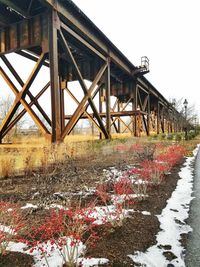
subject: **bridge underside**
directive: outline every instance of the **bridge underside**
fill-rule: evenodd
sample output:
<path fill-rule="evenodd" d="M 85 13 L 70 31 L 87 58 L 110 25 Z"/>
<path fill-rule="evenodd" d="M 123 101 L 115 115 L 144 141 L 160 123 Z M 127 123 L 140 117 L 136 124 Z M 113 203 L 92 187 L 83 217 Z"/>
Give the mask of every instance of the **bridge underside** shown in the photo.
<path fill-rule="evenodd" d="M 53 142 L 59 142 L 64 140 L 65 136 L 70 134 L 80 119 L 89 119 L 104 138 L 110 138 L 112 132 L 121 133 L 127 131 L 138 137 L 144 132 L 147 136 L 151 133 L 170 132 L 180 131 L 182 126 L 180 115 L 174 108 L 151 84 L 143 75 L 148 72 L 148 66 L 144 65 L 137 67 L 131 64 L 128 60 L 70 0 L 64 1 L 37 0 L 33 1 L 10 1 L 0 0 L 0 75 L 15 95 L 15 100 L 0 126 L 0 142 L 24 115 L 28 113 L 42 133 Z M 33 69 L 26 81 L 22 80 L 17 69 L 11 64 L 7 57 L 7 53 L 16 53 L 35 62 Z M 35 96 L 31 92 L 31 87 L 43 66 L 49 67 L 50 80 Z M 51 115 L 50 117 L 38 101 L 45 91 L 50 88 Z M 72 81 L 79 81 L 84 97 L 79 101 L 68 85 Z M 72 114 L 66 114 L 66 104 L 65 97 L 66 93 L 76 103 L 77 107 Z M 16 113 L 20 105 L 24 108 Z M 91 81 L 90 86 L 87 85 L 86 80 Z M 93 100 L 98 98 L 98 104 Z"/>

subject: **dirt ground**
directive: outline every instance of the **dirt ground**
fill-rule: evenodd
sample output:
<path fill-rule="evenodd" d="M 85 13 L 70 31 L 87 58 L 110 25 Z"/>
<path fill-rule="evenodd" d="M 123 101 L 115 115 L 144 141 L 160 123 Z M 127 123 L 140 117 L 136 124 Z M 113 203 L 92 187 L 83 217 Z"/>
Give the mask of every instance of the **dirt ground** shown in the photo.
<path fill-rule="evenodd" d="M 24 176 L 12 177 L 0 180 L 0 200 L 18 202 L 22 205 L 28 203 L 45 205 L 53 203 L 63 203 L 64 199 L 55 192 L 68 192 L 75 193 L 84 190 L 99 183 L 105 175 L 105 170 L 114 167 L 121 170 L 125 170 L 127 165 L 133 164 L 137 164 L 136 160 L 130 152 L 116 153 L 110 153 L 105 151 L 98 154 L 84 156 L 71 159 L 69 158 L 65 161 L 49 168 L 44 173 L 39 169 Z M 88 251 L 86 256 L 91 257 L 102 257 L 110 259 L 108 266 L 137 266 L 126 255 L 131 254 L 138 250 L 144 251 L 156 242 L 156 235 L 159 230 L 159 223 L 156 215 L 161 213 L 176 186 L 179 177 L 178 174 L 183 161 L 173 168 L 170 174 L 166 175 L 163 183 L 151 189 L 148 193 L 149 197 L 145 200 L 135 203 L 133 209 L 140 211 L 148 211 L 152 215 L 144 215 L 139 212 L 133 213 L 130 217 L 126 219 L 122 227 L 118 227 L 112 231 L 107 229 L 102 226 L 100 231 L 103 238 L 100 239 L 95 248 Z M 19 253 L 7 253 L 5 258 L 0 258 L 0 267 L 28 267 L 34 262 L 30 256 Z M 41 210 L 37 210 L 29 214 L 35 219 L 40 218 Z"/>

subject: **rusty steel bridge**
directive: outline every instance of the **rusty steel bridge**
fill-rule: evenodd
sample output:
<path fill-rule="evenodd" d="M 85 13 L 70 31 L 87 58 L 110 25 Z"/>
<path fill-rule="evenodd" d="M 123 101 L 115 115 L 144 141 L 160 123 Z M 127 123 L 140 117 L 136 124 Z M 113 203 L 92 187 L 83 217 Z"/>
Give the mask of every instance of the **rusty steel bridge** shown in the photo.
<path fill-rule="evenodd" d="M 149 62 L 147 57 L 141 57 L 141 66 L 135 67 L 71 0 L 0 0 L 0 75 L 15 95 L 15 100 L 0 126 L 0 142 L 24 115 L 28 113 L 42 133 L 53 142 L 60 142 L 71 132 L 80 119 L 89 119 L 98 130 L 101 136 L 107 138 L 111 138 L 111 130 L 117 133 L 128 131 L 139 137 L 142 131 L 148 135 L 152 132 L 159 133 L 168 133 L 180 131 L 182 126 L 179 113 L 144 76 L 149 70 Z M 22 80 L 17 69 L 11 63 L 6 55 L 10 53 L 16 53 L 35 62 L 32 71 L 26 81 Z M 35 96 L 31 91 L 31 87 L 42 67 L 46 65 L 49 69 L 49 81 Z M 38 101 L 46 90 L 50 90 L 51 118 Z M 82 100 L 78 100 L 73 91 L 68 89 L 68 84 L 72 81 L 78 81 L 84 94 Z M 77 107 L 72 114 L 65 114 L 66 107 L 65 94 L 68 94 L 77 105 Z M 91 81 L 91 85 L 87 86 L 86 80 Z M 16 112 L 21 105 L 23 107 L 20 112 Z M 98 104 L 93 100 L 98 97 Z M 110 100 L 113 95 L 115 102 Z M 90 106 L 91 112 L 87 111 Z M 17 82 L 20 88 L 16 86 Z"/>

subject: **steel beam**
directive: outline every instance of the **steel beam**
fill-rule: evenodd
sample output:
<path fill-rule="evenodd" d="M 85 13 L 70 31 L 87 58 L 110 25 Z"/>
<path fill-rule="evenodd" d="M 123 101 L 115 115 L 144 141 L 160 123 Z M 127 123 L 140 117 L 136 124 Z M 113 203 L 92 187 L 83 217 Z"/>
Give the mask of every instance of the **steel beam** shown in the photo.
<path fill-rule="evenodd" d="M 118 132 L 119 134 L 119 129 L 114 121 L 113 117 L 112 117 L 110 113 L 111 120 L 117 134 Z M 115 112 L 115 110 L 118 104 L 118 100 L 116 97 L 116 100 L 112 108 L 111 107 L 111 112 Z"/>
<path fill-rule="evenodd" d="M 0 30 L 0 54 L 6 54 L 12 52 L 18 52 L 23 49 L 30 49 L 30 50 L 34 47 L 40 46 L 41 47 L 45 47 L 45 45 L 48 41 L 48 35 L 47 37 L 48 27 L 48 22 L 47 17 L 48 17 L 47 13 L 43 13 L 41 16 L 41 14 L 37 16 L 26 19 L 24 18 L 13 24 L 13 23 L 8 24 L 5 28 L 1 29 Z"/>
<path fill-rule="evenodd" d="M 101 129 L 94 119 L 93 116 L 94 115 L 89 114 L 86 110 L 87 110 L 87 106 L 85 106 L 85 110 L 83 113 L 83 115 L 81 115 L 81 118 L 89 119 L 96 127 L 100 132 L 102 132 Z M 80 103 L 77 99 L 68 88 L 65 88 L 65 89 L 70 96 L 75 102 L 78 105 L 80 105 Z M 71 119 L 72 116 L 65 116 L 64 119 L 69 118 L 67 119 Z M 95 93 L 94 96 L 95 98 Z"/>
<path fill-rule="evenodd" d="M 53 10 L 52 11 L 49 15 L 49 57 L 50 71 L 51 93 L 51 102 L 52 132 L 52 141 L 53 143 L 61 141 L 61 101 L 60 90 L 59 81 L 58 62 L 58 42 L 57 44 L 58 36 L 58 32 L 57 34 L 58 29 L 57 26 L 59 22 L 58 21 L 57 11 Z"/>
<path fill-rule="evenodd" d="M 16 124 L 26 113 L 28 111 L 24 108 L 11 122 L 7 127 L 2 135 L 3 138 Z M 42 95 L 49 87 L 50 86 L 50 82 L 48 82 L 43 88 L 35 97 L 33 101 L 32 101 L 28 104 L 30 107 L 35 104 L 35 103 Z"/>
<path fill-rule="evenodd" d="M 20 104 L 22 104 L 41 131 L 45 134 L 49 134 L 49 132 L 45 126 L 41 121 L 37 115 L 31 108 L 25 99 L 26 94 L 32 84 L 40 69 L 46 57 L 46 55 L 45 54 L 41 54 L 41 55 L 32 71 L 23 87 L 22 88 L 20 92 L 18 90 L 10 79 L 1 67 L 0 68 L 0 73 L 8 85 L 16 96 L 14 103 L 5 118 L 1 125 L 0 130 L 0 131 L 2 135 L 13 118 Z"/>
<path fill-rule="evenodd" d="M 13 105 L 7 115 L 2 124 L 0 128 L 1 135 L 4 136 L 4 132 L 6 131 L 7 133 L 7 128 L 12 122 L 13 117 L 15 114 L 20 104 L 21 103 L 29 114 L 33 120 L 39 128 L 43 134 L 48 135 L 49 133 L 48 129 L 45 126 L 34 111 L 31 108 L 25 99 L 21 98 L 19 98 L 20 93 L 10 79 L 6 74 L 0 66 L 0 74 L 4 79 L 5 81 L 14 93 L 16 96 L 16 98 Z"/>
<path fill-rule="evenodd" d="M 91 51 L 93 54 L 97 55 L 97 56 L 105 61 L 106 61 L 106 57 L 91 45 L 83 38 L 70 28 L 65 24 L 62 22 L 61 21 L 61 26 L 66 32 L 72 36 L 78 41 Z"/>
<path fill-rule="evenodd" d="M 132 76 L 132 73 L 134 66 L 130 67 L 130 61 L 129 64 L 126 64 L 124 59 L 123 61 L 119 56 L 118 57 L 114 51 L 110 50 L 109 55 L 108 52 L 108 48 L 104 41 L 103 41 L 95 35 L 93 33 L 87 26 L 80 21 L 78 17 L 68 10 L 59 2 L 55 2 L 51 0 L 45 0 L 45 1 L 48 5 L 49 6 L 58 12 L 61 16 L 63 21 L 67 21 L 67 25 L 68 24 L 74 29 L 80 33 L 81 37 L 82 37 L 88 41 L 93 47 L 93 45 L 97 48 L 99 52 L 104 54 L 104 56 L 110 56 L 112 62 L 113 62 L 126 72 L 128 74 Z"/>
<path fill-rule="evenodd" d="M 124 106 L 121 111 L 122 113 L 121 114 L 123 114 L 124 113 L 125 115 L 125 110 L 127 106 L 128 106 L 131 101 L 131 97 L 126 104 Z M 116 117 L 113 122 L 112 120 L 111 126 L 112 124 L 113 126 L 113 124 L 117 119 Z M 120 115 L 122 116 L 124 115 Z"/>
<path fill-rule="evenodd" d="M 65 113 L 65 102 L 64 104 L 65 91 L 67 86 L 67 82 L 66 80 L 62 80 L 62 77 L 60 77 L 60 89 L 61 87 L 60 94 L 60 98 L 61 108 L 60 112 L 61 116 L 61 132 L 65 131 L 64 130 L 65 124 L 65 117 L 64 119 Z"/>
<path fill-rule="evenodd" d="M 94 91 L 98 83 L 105 71 L 107 67 L 107 63 L 105 63 L 101 68 L 95 79 L 88 90 L 87 93 L 82 100 L 66 126 L 62 134 L 62 136 L 63 140 L 65 136 L 70 133 L 74 126 L 77 122 L 81 116 L 84 111 L 85 113 L 86 108 L 85 105 L 89 99 L 92 99 L 92 94 Z M 99 125 L 105 136 L 108 137 L 105 129 L 103 126 L 103 130 L 101 125 Z M 100 85 L 96 88 L 100 89 L 101 85 Z M 98 113 L 98 115 L 101 121 L 101 123 L 103 123 L 99 115 Z M 96 114 L 93 115 L 96 116 Z"/>
<path fill-rule="evenodd" d="M 62 30 L 59 30 L 60 40 L 61 40 L 61 44 L 67 56 L 67 57 L 71 62 L 73 66 L 78 80 L 82 88 L 85 95 L 86 101 L 89 101 L 91 107 L 93 111 L 101 129 L 105 136 L 105 138 L 109 138 L 109 136 L 100 117 L 92 99 L 91 98 L 89 91 L 93 91 L 94 88 L 100 80 L 106 69 L 108 65 L 107 61 L 100 70 L 91 86 L 89 90 L 88 90 L 80 71 L 74 58 L 68 44 L 65 39 L 64 34 L 63 36 Z M 62 137 L 64 137 L 70 129 L 68 129 L 72 127 L 70 126 L 71 127 L 66 127 L 63 134 L 62 133 Z"/>
<path fill-rule="evenodd" d="M 22 9 L 12 1 L 8 0 L 0 0 L 0 3 L 2 3 L 6 5 L 6 6 L 11 8 L 16 11 L 18 11 L 16 12 L 22 16 L 20 17 L 27 18 L 29 17 L 29 15 L 26 11 Z"/>
<path fill-rule="evenodd" d="M 23 51 L 16 51 L 15 53 L 20 55 L 26 58 L 35 62 L 39 61 L 38 60 L 38 57 L 34 55 L 22 50 Z M 43 66 L 49 67 L 49 63 L 45 61 L 43 64 Z"/>
<path fill-rule="evenodd" d="M 161 133 L 160 132 L 160 109 L 159 100 L 157 103 L 157 134 Z"/>
<path fill-rule="evenodd" d="M 148 98 L 147 109 L 147 134 L 149 137 L 150 133 L 150 94 L 148 94 Z"/>
<path fill-rule="evenodd" d="M 110 113 L 112 118 L 118 119 L 118 117 L 123 117 L 137 115 L 141 114 L 142 116 L 142 112 L 134 111 L 111 111 Z M 92 117 L 94 118 L 94 114 L 92 113 L 87 113 L 87 115 L 85 114 L 85 110 L 82 115 L 81 114 L 80 118 L 85 119 L 87 119 L 88 114 Z M 106 112 L 100 112 L 99 115 L 100 117 L 105 118 L 106 118 Z M 65 115 L 65 119 L 68 120 L 73 116 L 71 115 Z M 113 125 L 113 122 L 112 123 Z"/>
<path fill-rule="evenodd" d="M 121 131 L 121 127 L 120 120 L 118 120 L 118 133 L 122 132 Z M 117 110 L 119 113 L 120 109 L 120 104 L 121 104 L 118 99 L 117 104 Z"/>
<path fill-rule="evenodd" d="M 110 60 L 108 57 L 107 64 L 106 81 L 106 128 L 109 138 L 111 138 L 111 112 L 110 95 L 110 88 L 111 90 L 110 83 Z"/>
<path fill-rule="evenodd" d="M 8 60 L 5 56 L 1 56 L 1 58 L 10 71 L 13 75 L 17 81 L 20 85 L 22 88 L 24 85 L 24 83 L 16 71 Z M 28 95 L 30 99 L 34 104 L 40 112 L 49 125 L 51 126 L 51 121 L 48 116 L 36 100 L 35 98 L 30 91 L 27 91 L 27 95 Z"/>
<path fill-rule="evenodd" d="M 102 113 L 103 109 L 103 98 L 104 98 L 103 94 L 103 90 L 104 89 L 100 88 L 99 93 L 99 113 Z M 102 132 L 100 132 L 99 137 L 101 140 L 102 138 Z"/>
<path fill-rule="evenodd" d="M 134 94 L 133 101 L 133 109 L 136 110 L 137 110 L 138 104 L 138 88 L 136 84 L 134 84 L 133 93 Z M 134 118 L 134 136 L 137 136 L 137 119 L 135 115 Z"/>

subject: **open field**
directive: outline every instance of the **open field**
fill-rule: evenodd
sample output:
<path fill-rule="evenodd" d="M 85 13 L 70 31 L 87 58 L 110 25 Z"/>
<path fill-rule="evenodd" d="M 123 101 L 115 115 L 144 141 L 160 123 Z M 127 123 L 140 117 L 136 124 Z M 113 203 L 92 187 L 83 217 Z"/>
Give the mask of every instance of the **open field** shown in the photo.
<path fill-rule="evenodd" d="M 122 134 L 113 136 L 113 141 L 110 146 L 107 140 L 102 141 L 98 141 L 97 137 L 88 135 L 71 135 L 66 137 L 64 144 L 57 145 L 55 146 L 50 144 L 45 138 L 41 137 L 30 136 L 19 139 L 15 139 L 13 143 L 9 144 L 0 144 L 0 177 L 7 173 L 7 177 L 14 174 L 19 175 L 25 173 L 29 169 L 35 168 L 50 164 L 56 161 L 60 161 L 67 157 L 71 157 L 89 154 L 95 152 L 100 147 L 106 144 L 105 150 L 110 148 L 112 151 L 112 145 L 119 143 L 123 140 L 123 142 L 130 142 L 127 140 L 131 140 L 131 142 L 136 142 L 137 138 L 133 138 L 128 134 Z"/>
<path fill-rule="evenodd" d="M 14 174 L 19 175 L 24 174 L 28 170 L 39 167 L 44 166 L 51 164 L 56 161 L 60 161 L 67 157 L 73 158 L 74 156 L 89 155 L 98 152 L 101 147 L 106 154 L 106 150 L 109 153 L 113 152 L 113 147 L 118 144 L 124 143 L 128 144 L 131 143 L 152 142 L 156 142 L 163 141 L 162 135 L 156 137 L 158 138 L 144 136 L 139 138 L 131 136 L 130 133 L 126 133 L 122 134 L 114 134 L 112 137 L 112 142 L 105 140 L 98 140 L 98 136 L 86 135 L 70 135 L 65 138 L 65 143 L 58 145 L 51 145 L 50 142 L 43 137 L 31 136 L 24 136 L 20 138 L 13 138 L 13 143 L 0 145 L 0 177 L 5 176 L 11 176 Z"/>

